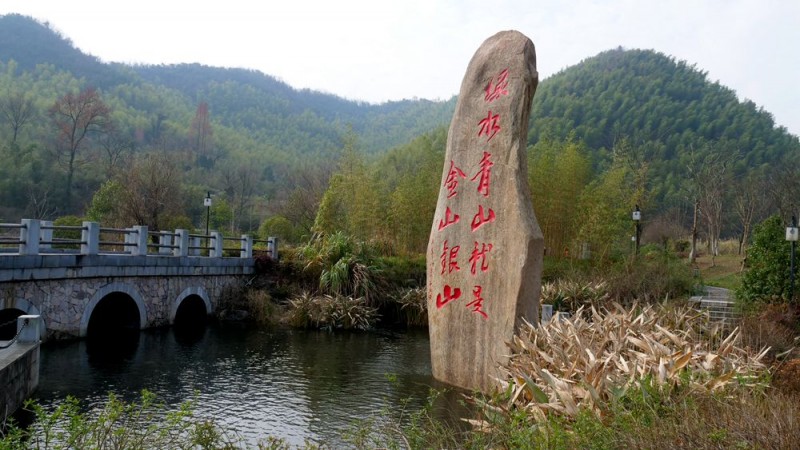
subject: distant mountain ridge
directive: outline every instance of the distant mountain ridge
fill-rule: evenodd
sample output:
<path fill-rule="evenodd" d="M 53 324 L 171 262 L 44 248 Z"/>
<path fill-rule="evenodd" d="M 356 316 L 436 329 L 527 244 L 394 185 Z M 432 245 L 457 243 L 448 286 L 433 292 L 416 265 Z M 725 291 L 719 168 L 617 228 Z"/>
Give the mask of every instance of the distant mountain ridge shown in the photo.
<path fill-rule="evenodd" d="M 341 146 L 341 138 L 350 126 L 360 136 L 363 149 L 370 153 L 386 150 L 448 123 L 455 101 L 435 102 L 424 100 L 403 100 L 376 105 L 348 100 L 332 95 L 306 89 L 297 90 L 271 76 L 254 70 L 211 67 L 198 64 L 156 65 L 127 65 L 116 63 L 105 63 L 76 49 L 69 40 L 47 26 L 31 18 L 16 14 L 0 16 L 0 62 L 14 61 L 19 71 L 34 71 L 39 64 L 49 64 L 107 92 L 112 92 L 121 86 L 149 84 L 170 91 L 189 105 L 208 102 L 213 120 L 238 129 L 243 127 L 257 138 L 277 147 L 288 146 L 303 153 L 325 153 Z M 287 131 L 296 132 L 301 141 L 306 138 L 317 147 L 311 148 L 302 142 L 291 142 L 279 137 Z"/>
<path fill-rule="evenodd" d="M 218 145 L 223 153 L 254 153 L 285 169 L 311 161 L 335 161 L 350 130 L 358 136 L 358 147 L 372 155 L 380 155 L 421 135 L 449 125 L 457 98 L 446 101 L 405 100 L 373 105 L 306 89 L 298 90 L 269 75 L 253 70 L 210 67 L 197 64 L 155 65 L 132 65 L 105 63 L 74 48 L 70 41 L 45 25 L 25 16 L 13 14 L 0 17 L 0 64 L 16 63 L 15 73 L 35 73 L 41 85 L 52 79 L 61 83 L 39 99 L 45 108 L 77 83 L 100 87 L 122 121 L 122 128 L 152 144 L 162 131 L 161 121 L 168 124 L 174 140 L 186 135 L 198 105 L 207 102 Z M 778 166 L 787 156 L 800 155 L 800 140 L 782 127 L 776 127 L 772 115 L 750 101 L 740 102 L 733 91 L 707 79 L 706 73 L 687 63 L 655 51 L 617 48 L 597 54 L 540 82 L 532 106 L 529 139 L 530 146 L 545 138 L 578 140 L 586 144 L 596 171 L 608 167 L 615 144 L 624 139 L 642 149 L 650 164 L 650 178 L 658 203 L 678 204 L 689 152 L 705 152 L 714 143 L 723 142 L 739 154 L 734 168 L 737 175 Z M 281 175 L 270 166 L 265 178 L 279 184 Z M 64 72 L 60 79 L 50 72 Z"/>

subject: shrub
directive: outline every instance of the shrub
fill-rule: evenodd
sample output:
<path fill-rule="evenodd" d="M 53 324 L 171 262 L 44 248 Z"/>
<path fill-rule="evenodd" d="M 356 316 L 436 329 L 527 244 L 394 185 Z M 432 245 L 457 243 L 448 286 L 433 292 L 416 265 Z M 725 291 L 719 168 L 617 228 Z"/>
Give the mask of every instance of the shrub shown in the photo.
<path fill-rule="evenodd" d="M 427 296 L 427 290 L 424 286 L 423 288 L 409 288 L 397 290 L 393 296 L 394 301 L 399 307 L 398 321 L 410 327 L 424 327 L 428 326 Z"/>
<path fill-rule="evenodd" d="M 250 289 L 246 292 L 245 297 L 248 311 L 253 319 L 260 324 L 269 324 L 277 322 L 277 308 L 270 295 L 266 291 Z"/>
<path fill-rule="evenodd" d="M 790 243 L 785 240 L 785 233 L 783 220 L 778 215 L 774 215 L 754 227 L 753 234 L 753 241 L 749 248 L 746 263 L 747 269 L 742 278 L 741 286 L 736 292 L 736 299 L 745 304 L 751 303 L 757 300 L 784 301 L 789 298 L 790 282 Z"/>
<path fill-rule="evenodd" d="M 290 300 L 285 322 L 293 326 L 302 328 L 337 329 L 347 330 L 352 329 L 366 330 L 372 327 L 377 319 L 376 309 L 368 306 L 363 298 L 354 298 L 339 295 L 335 296 L 327 295 L 315 296 L 308 293 L 303 293 Z"/>
<path fill-rule="evenodd" d="M 650 303 L 659 302 L 667 299 L 683 297 L 692 293 L 695 283 L 690 267 L 673 254 L 658 247 L 649 245 L 642 248 L 639 255 L 635 258 L 610 266 L 605 273 L 601 272 L 600 276 L 608 281 L 608 290 L 611 298 L 624 304 L 630 304 L 635 301 Z"/>
<path fill-rule="evenodd" d="M 299 257 L 305 264 L 303 270 L 311 276 L 319 280 L 319 288 L 321 292 L 337 296 L 363 297 L 368 304 L 375 288 L 375 280 L 379 272 L 372 250 L 366 243 L 357 241 L 341 232 L 328 235 L 318 234 L 305 246 L 299 250 Z"/>
<path fill-rule="evenodd" d="M 767 357 L 772 361 L 780 355 L 791 357 L 799 342 L 796 340 L 799 314 L 797 309 L 791 305 L 785 304 L 764 304 L 745 313 L 740 322 L 741 334 L 741 344 L 745 347 L 753 349 L 770 348 Z"/>
<path fill-rule="evenodd" d="M 186 402 L 177 411 L 168 411 L 164 405 L 156 402 L 155 395 L 146 390 L 141 393 L 141 401 L 129 403 L 121 400 L 114 394 L 109 394 L 108 399 L 99 409 L 88 413 L 83 413 L 77 399 L 69 397 L 52 411 L 47 411 L 41 406 L 30 401 L 26 402 L 25 408 L 33 412 L 35 417 L 34 423 L 24 429 L 11 425 L 4 435 L 0 435 L 0 448 L 11 449 L 110 448 L 139 448 L 143 449 L 174 448 L 233 449 L 237 443 L 221 428 L 213 422 L 194 418 L 192 411 L 192 403 Z"/>
<path fill-rule="evenodd" d="M 301 242 L 303 230 L 291 223 L 288 219 L 283 216 L 274 216 L 264 220 L 260 225 L 258 231 L 259 238 L 265 240 L 271 237 L 276 237 L 280 240 L 278 241 L 293 244 Z"/>
<path fill-rule="evenodd" d="M 552 282 L 545 282 L 542 284 L 541 303 L 553 305 L 554 311 L 572 312 L 576 311 L 581 307 L 585 307 L 589 308 L 593 307 L 598 308 L 605 306 L 610 297 L 608 291 L 608 283 L 604 281 L 584 280 L 579 278 L 572 280 L 563 279 Z"/>

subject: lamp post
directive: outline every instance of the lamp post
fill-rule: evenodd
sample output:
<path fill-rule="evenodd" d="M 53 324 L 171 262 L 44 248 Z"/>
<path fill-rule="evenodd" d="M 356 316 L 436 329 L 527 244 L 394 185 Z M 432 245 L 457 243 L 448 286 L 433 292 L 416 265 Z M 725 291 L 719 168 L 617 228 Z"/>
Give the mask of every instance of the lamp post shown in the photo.
<path fill-rule="evenodd" d="M 635 255 L 638 255 L 640 242 L 641 228 L 640 222 L 641 220 L 641 212 L 638 204 L 637 204 L 632 214 L 632 218 L 634 222 L 635 226 L 634 242 L 635 250 L 634 249 Z"/>
<path fill-rule="evenodd" d="M 796 220 L 796 216 L 793 215 L 792 218 L 791 226 L 786 228 L 786 240 L 791 242 L 790 263 L 790 292 L 789 301 L 793 303 L 793 297 L 795 273 L 794 265 L 795 257 L 795 253 L 796 243 L 798 239 L 798 229 Z"/>
<path fill-rule="evenodd" d="M 210 191 L 209 191 L 204 199 L 204 206 L 205 206 L 207 210 L 206 225 L 206 230 L 205 235 L 208 236 L 209 234 L 210 212 L 210 208 L 212 204 L 212 200 L 211 198 Z"/>

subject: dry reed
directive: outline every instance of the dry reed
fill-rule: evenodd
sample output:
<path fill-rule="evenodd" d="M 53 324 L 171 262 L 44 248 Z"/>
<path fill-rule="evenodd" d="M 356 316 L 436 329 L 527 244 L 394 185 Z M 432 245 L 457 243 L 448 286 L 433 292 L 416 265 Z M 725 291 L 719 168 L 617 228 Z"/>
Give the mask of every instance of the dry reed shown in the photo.
<path fill-rule="evenodd" d="M 505 368 L 509 377 L 501 382 L 511 393 L 509 407 L 525 409 L 539 421 L 551 414 L 574 418 L 585 407 L 600 418 L 607 412 L 615 400 L 621 398 L 630 388 L 639 386 L 643 379 L 651 380 L 658 386 L 687 384 L 692 391 L 715 392 L 735 380 L 742 384 L 751 385 L 758 383 L 766 368 L 760 361 L 769 349 L 763 349 L 757 354 L 737 346 L 740 331 L 736 329 L 728 334 L 711 323 L 706 315 L 690 309 L 648 305 L 626 309 L 616 303 L 610 310 L 581 309 L 570 319 L 556 318 L 538 327 L 527 323 L 510 344 L 511 356 Z"/>

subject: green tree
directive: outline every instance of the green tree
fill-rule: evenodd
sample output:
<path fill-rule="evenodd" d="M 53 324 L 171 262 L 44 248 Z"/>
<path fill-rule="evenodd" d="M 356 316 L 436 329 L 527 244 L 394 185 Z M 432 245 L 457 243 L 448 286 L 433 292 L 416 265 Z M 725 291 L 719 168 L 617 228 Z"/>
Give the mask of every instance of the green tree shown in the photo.
<path fill-rule="evenodd" d="M 131 226 L 124 223 L 125 218 L 122 214 L 122 209 L 118 203 L 123 200 L 125 187 L 120 181 L 112 179 L 104 183 L 95 193 L 86 214 L 88 220 L 101 223 L 105 226 L 116 227 Z"/>
<path fill-rule="evenodd" d="M 626 181 L 628 177 L 628 170 L 625 166 L 619 165 L 609 170 L 589 185 L 582 194 L 579 201 L 577 210 L 581 212 L 579 239 L 583 242 L 589 243 L 593 254 L 601 259 L 611 255 L 615 252 L 622 252 L 630 248 L 630 237 L 633 232 L 631 228 L 631 192 Z"/>
<path fill-rule="evenodd" d="M 545 246 L 551 254 L 561 254 L 565 249 L 569 250 L 577 236 L 580 225 L 584 220 L 583 212 L 575 206 L 591 178 L 591 166 L 583 146 L 574 140 L 556 141 L 547 139 L 539 142 L 530 151 L 528 177 L 533 199 L 533 205 L 535 213 L 545 239 Z"/>
<path fill-rule="evenodd" d="M 355 136 L 351 135 L 346 140 L 338 171 L 331 178 L 330 184 L 323 197 L 316 218 L 314 228 L 315 232 L 330 233 L 341 231 L 357 240 L 364 241 L 378 241 L 385 242 L 386 228 L 385 205 L 388 203 L 378 181 L 356 148 Z"/>
<path fill-rule="evenodd" d="M 785 223 L 779 215 L 773 215 L 754 227 L 753 234 L 753 241 L 748 250 L 747 260 L 747 269 L 742 278 L 742 283 L 736 294 L 738 300 L 745 303 L 750 303 L 760 300 L 773 301 L 777 299 L 783 301 L 789 299 L 790 283 L 790 244 L 785 238 Z"/>
<path fill-rule="evenodd" d="M 303 235 L 303 230 L 292 224 L 286 217 L 280 216 L 273 216 L 264 220 L 259 227 L 258 232 L 259 238 L 265 240 L 271 237 L 277 237 L 283 242 L 291 244 L 299 244 Z"/>

